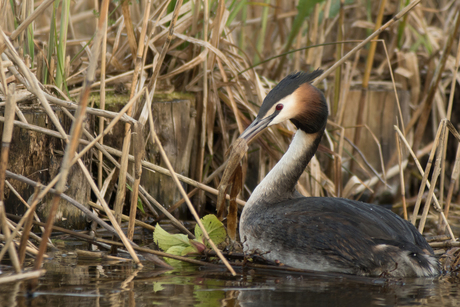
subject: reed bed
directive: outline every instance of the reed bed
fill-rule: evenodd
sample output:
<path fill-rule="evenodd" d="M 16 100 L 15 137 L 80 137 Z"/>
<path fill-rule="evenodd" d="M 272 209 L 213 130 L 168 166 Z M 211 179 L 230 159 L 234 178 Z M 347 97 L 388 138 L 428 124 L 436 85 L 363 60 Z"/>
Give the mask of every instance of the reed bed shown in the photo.
<path fill-rule="evenodd" d="M 457 246 L 459 173 L 458 93 L 460 49 L 458 1 L 366 1 L 362 0 L 284 1 L 174 1 L 170 0 L 110 1 L 27 0 L 23 1 L 2 1 L 0 5 L 0 105 L 4 108 L 2 146 L 0 165 L 0 221 L 2 229 L 0 260 L 7 254 L 19 278 L 37 278 L 48 247 L 61 197 L 75 206 L 93 221 L 92 229 L 104 228 L 122 243 L 78 233 L 69 229 L 64 231 L 95 244 L 105 243 L 125 248 L 134 262 L 141 266 L 140 255 L 160 266 L 171 267 L 160 258 L 168 254 L 140 247 L 133 240 L 135 227 L 155 228 L 142 221 L 168 219 L 181 232 L 194 237 L 174 212 L 184 203 L 197 224 L 205 213 L 215 213 L 219 183 L 231 144 L 255 117 L 263 98 L 277 82 L 292 71 L 322 68 L 326 71 L 314 84 L 325 92 L 330 112 L 328 127 L 319 152 L 309 165 L 298 184 L 298 191 L 307 196 L 329 196 L 359 198 L 390 205 L 424 232 L 439 239 L 432 242 L 442 253 Z M 162 148 L 150 107 L 155 96 L 171 91 L 192 93 L 197 100 L 189 176 L 176 173 Z M 48 183 L 30 180 L 28 173 L 15 174 L 9 170 L 8 155 L 13 129 L 21 129 L 61 140 L 64 145 L 59 171 Z M 242 206 L 256 183 L 270 170 L 287 148 L 295 129 L 291 122 L 268 129 L 250 148 L 248 159 L 241 165 L 245 186 L 233 205 Z M 141 184 L 142 173 L 152 171 L 173 177 L 183 199 L 175 203 L 159 203 Z M 3 205 L 6 188 L 14 193 L 13 180 L 35 187 L 34 195 L 21 195 L 26 213 L 15 223 Z M 74 168 L 80 169 L 92 193 L 91 203 L 81 203 L 65 195 L 69 173 Z M 23 106 L 34 102 L 54 126 L 50 129 L 28 123 L 23 113 Z M 106 110 L 107 94 L 119 92 L 120 87 L 129 94 L 118 112 Z M 145 149 L 148 143 L 157 144 L 167 168 L 145 160 Z M 121 149 L 106 145 L 104 140 L 117 124 L 122 124 L 124 133 L 119 136 Z M 53 195 L 46 223 L 41 222 L 35 212 L 38 205 L 48 194 Z M 23 273 L 25 256 L 34 258 L 35 275 Z M 202 228 L 215 253 L 234 275 L 232 267 Z M 73 123 L 67 132 L 57 114 L 59 110 Z M 108 203 L 105 196 L 115 183 L 116 198 Z M 31 231 L 33 224 L 42 226 L 42 235 L 36 239 Z M 175 259 L 205 264 L 197 260 L 168 255 Z M 98 104 L 93 106 L 92 94 L 98 94 Z M 138 212 L 138 198 L 142 203 L 144 212 Z M 122 229 L 122 220 L 128 220 L 127 229 Z M 93 125 L 84 124 L 87 117 L 94 121 Z M 143 139 L 143 130 L 149 131 L 149 138 Z"/>

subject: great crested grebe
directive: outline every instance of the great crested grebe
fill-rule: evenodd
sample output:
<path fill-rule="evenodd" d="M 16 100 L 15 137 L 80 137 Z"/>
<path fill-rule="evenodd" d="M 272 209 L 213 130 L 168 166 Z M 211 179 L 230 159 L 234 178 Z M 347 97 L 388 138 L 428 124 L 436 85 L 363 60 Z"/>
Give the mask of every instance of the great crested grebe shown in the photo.
<path fill-rule="evenodd" d="M 289 120 L 298 128 L 289 148 L 282 158 L 255 189 L 243 209 L 240 220 L 240 237 L 245 253 L 259 252 L 269 260 L 278 261 L 293 267 L 310 270 L 345 273 L 368 276 L 420 277 L 437 276 L 440 272 L 440 266 L 431 248 L 423 237 L 412 224 L 386 209 L 379 206 L 342 198 L 320 197 L 303 197 L 295 189 L 296 183 L 316 151 L 326 127 L 328 112 L 326 101 L 322 92 L 309 83 L 323 72 L 318 69 L 312 73 L 297 72 L 289 75 L 270 91 L 264 100 L 256 119 L 240 136 L 248 142 L 266 127 Z"/>

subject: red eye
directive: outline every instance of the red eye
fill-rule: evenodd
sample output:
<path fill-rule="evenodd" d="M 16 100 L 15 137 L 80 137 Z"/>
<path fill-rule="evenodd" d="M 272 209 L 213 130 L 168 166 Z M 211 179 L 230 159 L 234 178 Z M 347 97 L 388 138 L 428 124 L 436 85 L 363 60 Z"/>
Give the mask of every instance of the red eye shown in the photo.
<path fill-rule="evenodd" d="M 283 104 L 279 104 L 276 106 L 276 110 L 278 111 L 281 111 L 283 108 Z"/>

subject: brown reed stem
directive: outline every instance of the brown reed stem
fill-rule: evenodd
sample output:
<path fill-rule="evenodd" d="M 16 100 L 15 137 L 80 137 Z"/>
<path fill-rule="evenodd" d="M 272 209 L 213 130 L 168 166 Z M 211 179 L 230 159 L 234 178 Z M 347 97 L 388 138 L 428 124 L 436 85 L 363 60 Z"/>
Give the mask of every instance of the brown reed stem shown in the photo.
<path fill-rule="evenodd" d="M 407 207 L 406 203 L 404 177 L 404 169 L 402 163 L 402 153 L 401 142 L 396 132 L 395 133 L 395 137 L 397 148 L 398 159 L 400 178 L 400 182 L 401 186 L 400 187 L 401 191 L 401 195 L 403 207 L 403 216 L 405 220 L 408 220 Z"/>
<path fill-rule="evenodd" d="M 122 8 L 122 13 L 124 18 L 124 22 L 126 30 L 129 46 L 131 50 L 131 54 L 134 55 L 136 54 L 137 47 L 135 34 L 133 24 L 131 17 L 129 6 L 131 1 L 127 0 L 122 0 L 121 6 Z"/>
<path fill-rule="evenodd" d="M 0 222 L 3 234 L 8 241 L 11 235 L 7 222 L 5 209 L 3 199 L 4 201 L 4 186 L 10 146 L 13 132 L 15 112 L 16 100 L 15 86 L 13 83 L 8 90 L 7 102 L 5 106 L 5 114 L 6 120 L 3 126 L 2 145 L 0 159 Z M 21 265 L 14 245 L 9 244 L 9 246 L 5 245 L 5 249 L 8 248 L 9 253 L 14 269 L 18 274 L 21 270 Z"/>
<path fill-rule="evenodd" d="M 23 232 L 21 238 L 19 249 L 19 258 L 21 265 L 23 265 L 25 260 L 27 243 L 31 229 L 32 229 L 34 217 L 33 214 L 28 214 L 28 216 L 24 225 Z M 34 193 L 34 201 L 38 195 L 38 188 Z M 21 226 L 20 227 L 19 223 L 16 227 L 16 229 L 18 232 Z M 29 210 L 33 213 L 35 213 L 34 207 L 32 210 Z M 2 255 L 0 255 L 0 260 L 2 257 Z M 15 234 L 12 235 L 15 236 Z"/>
<path fill-rule="evenodd" d="M 129 125 L 125 125 L 124 137 L 123 138 L 122 154 L 120 164 L 120 171 L 118 183 L 118 187 L 114 206 L 115 216 L 118 223 L 121 223 L 121 213 L 126 195 L 126 183 L 128 164 L 128 158 L 131 141 L 131 128 Z M 145 11 L 141 36 L 139 40 L 139 46 L 136 46 L 135 37 L 132 37 L 129 41 L 131 49 L 132 55 L 136 54 L 135 67 L 132 79 L 130 93 L 130 97 L 133 97 L 136 92 L 136 88 L 138 83 L 138 78 L 142 64 L 142 59 L 144 48 L 144 43 L 147 27 L 147 23 L 150 13 L 150 6 L 151 2 L 147 0 Z M 127 110 L 127 115 L 131 117 L 133 106 Z M 123 13 L 125 17 L 130 14 L 125 12 L 125 8 L 123 6 Z M 132 28 L 132 22 L 129 16 L 129 20 L 125 20 L 125 22 L 129 22 Z M 127 39 L 130 39 L 129 34 Z M 138 191 L 138 188 L 134 189 Z"/>
<path fill-rule="evenodd" d="M 130 211 L 130 216 L 127 237 L 132 239 L 134 235 L 134 228 L 136 215 L 138 194 L 139 194 L 139 188 L 142 172 L 142 168 L 141 161 L 143 157 L 145 146 L 144 148 L 143 129 L 143 124 L 139 122 L 136 122 L 133 127 L 133 131 L 134 135 L 133 140 L 133 151 L 135 159 L 134 170 L 134 180 L 131 194 Z M 147 29 L 147 24 L 150 16 L 151 0 L 145 2 L 145 7 L 143 21 L 135 63 L 135 73 L 133 74 L 132 85 L 130 95 L 133 96 L 136 90 L 136 87 L 138 83 L 138 77 L 144 62 L 143 57 L 145 49 L 144 45 Z M 150 107 L 148 103 L 145 104 Z"/>

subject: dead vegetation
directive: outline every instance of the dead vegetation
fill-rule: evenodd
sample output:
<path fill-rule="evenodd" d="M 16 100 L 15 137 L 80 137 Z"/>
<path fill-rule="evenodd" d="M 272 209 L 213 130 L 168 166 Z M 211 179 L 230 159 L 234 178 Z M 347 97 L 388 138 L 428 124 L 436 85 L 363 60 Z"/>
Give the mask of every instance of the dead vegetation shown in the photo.
<path fill-rule="evenodd" d="M 215 213 L 219 183 L 230 145 L 254 118 L 265 95 L 282 77 L 295 70 L 310 71 L 319 67 L 327 71 L 314 83 L 325 92 L 330 109 L 330 120 L 320 153 L 311 162 L 298 184 L 298 191 L 308 196 L 366 197 L 368 201 L 389 204 L 424 231 L 434 235 L 448 235 L 448 240 L 455 241 L 458 233 L 458 180 L 459 172 L 458 95 L 459 33 L 459 4 L 455 1 L 338 1 L 199 1 L 91 1 L 28 0 L 24 1 L 2 1 L 0 5 L 0 104 L 4 107 L 0 183 L 0 212 L 3 244 L 0 259 L 7 253 L 17 273 L 22 272 L 25 255 L 35 258 L 35 270 L 39 269 L 47 248 L 61 198 L 82 210 L 91 220 L 121 240 L 133 259 L 140 265 L 138 252 L 159 265 L 169 266 L 152 254 L 165 255 L 138 247 L 133 241 L 135 225 L 143 227 L 141 220 L 166 218 L 183 233 L 194 236 L 178 219 L 177 209 L 184 203 L 196 221 L 207 212 Z M 161 131 L 155 131 L 151 105 L 156 95 L 173 91 L 192 93 L 197 98 L 188 175 L 175 174 L 161 146 Z M 30 179 L 31 173 L 9 172 L 8 148 L 20 143 L 10 136 L 17 129 L 37 133 L 61 142 L 50 155 L 59 155 L 59 171 L 46 182 Z M 257 181 L 266 174 L 286 150 L 295 129 L 290 122 L 270 129 L 252 145 L 242 171 L 246 185 L 230 211 L 236 213 L 235 205 L 242 205 Z M 142 172 L 154 172 L 173 177 L 183 199 L 175 203 L 159 203 L 142 185 Z M 69 176 L 76 168 L 91 191 L 93 205 L 78 202 L 66 195 Z M 25 212 L 17 224 L 6 217 L 3 202 L 6 191 L 22 200 Z M 40 238 L 31 238 L 32 223 L 39 223 L 35 210 L 50 192 L 49 213 Z M 27 121 L 23 108 L 32 104 L 45 113 L 51 125 L 44 127 Z M 107 95 L 117 95 L 127 93 L 123 108 L 117 112 L 105 110 Z M 150 143 L 158 147 L 164 167 L 145 159 L 144 147 Z M 118 140 L 122 147 L 104 145 L 104 139 L 118 122 L 123 128 Z M 14 183 L 22 182 L 36 189 L 23 196 L 14 191 Z M 127 231 L 123 232 L 121 220 L 128 219 Z M 95 106 L 90 93 L 100 93 Z M 137 212 L 139 198 L 146 213 Z M 85 239 L 94 243 L 102 239 L 91 236 Z M 72 122 L 64 128 L 62 117 Z M 447 248 L 456 244 L 450 242 L 440 247 Z M 187 185 L 188 196 L 179 181 Z M 225 259 L 214 245 L 217 255 Z M 85 117 L 94 123 L 88 126 Z"/>

